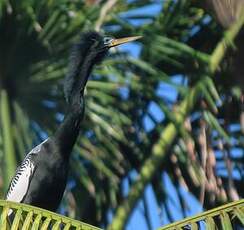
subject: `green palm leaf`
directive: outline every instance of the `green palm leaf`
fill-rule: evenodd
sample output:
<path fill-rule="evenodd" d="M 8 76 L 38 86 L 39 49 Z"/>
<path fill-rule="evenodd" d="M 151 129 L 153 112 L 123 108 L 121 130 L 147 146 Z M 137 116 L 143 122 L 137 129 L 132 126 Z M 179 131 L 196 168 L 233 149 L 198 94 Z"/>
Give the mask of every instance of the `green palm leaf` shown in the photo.
<path fill-rule="evenodd" d="M 222 228 L 223 229 L 227 230 L 231 230 L 235 221 L 237 220 L 241 223 L 243 223 L 244 207 L 244 200 L 240 200 L 240 201 L 233 202 L 204 212 L 199 214 L 192 217 L 187 218 L 165 226 L 161 228 L 158 229 L 163 230 L 183 229 L 184 227 L 191 226 L 191 230 L 192 229 L 201 223 L 205 225 L 207 230 L 208 229 L 216 229 L 215 226 L 219 225 L 219 220 L 220 220 Z"/>
<path fill-rule="evenodd" d="M 52 229 L 58 229 L 62 226 L 65 229 L 73 229 L 95 230 L 99 230 L 99 228 L 71 219 L 61 215 L 56 214 L 52 212 L 29 205 L 18 203 L 8 201 L 0 200 L 0 226 L 1 230 L 7 230 L 9 225 L 8 214 L 10 210 L 13 212 L 13 223 L 10 225 L 12 229 L 29 229 L 30 226 L 32 230 L 33 229 L 48 229 L 48 227 L 52 227 Z"/>

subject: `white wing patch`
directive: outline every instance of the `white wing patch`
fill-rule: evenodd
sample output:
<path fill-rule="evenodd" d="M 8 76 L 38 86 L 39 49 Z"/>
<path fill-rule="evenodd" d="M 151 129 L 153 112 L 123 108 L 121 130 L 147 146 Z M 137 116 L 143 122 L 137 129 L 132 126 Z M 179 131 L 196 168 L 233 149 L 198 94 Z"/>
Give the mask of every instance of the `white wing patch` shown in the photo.
<path fill-rule="evenodd" d="M 34 170 L 34 165 L 30 159 L 30 155 L 27 155 L 27 156 L 17 171 L 15 176 L 13 178 L 10 185 L 6 198 L 8 200 L 16 202 L 21 202 L 26 194 L 28 189 L 29 183 Z"/>
<path fill-rule="evenodd" d="M 45 140 L 40 144 L 34 148 L 28 153 L 18 169 L 17 170 L 15 175 L 12 179 L 9 189 L 6 196 L 6 200 L 17 202 L 21 202 L 25 196 L 27 194 L 31 178 L 33 174 L 35 166 L 32 161 L 31 158 L 34 154 L 38 154 L 41 150 L 43 144 L 47 141 L 48 141 L 48 138 Z M 9 216 L 12 212 L 12 211 L 11 209 L 8 214 Z"/>
<path fill-rule="evenodd" d="M 21 202 L 26 194 L 28 189 L 31 177 L 33 173 L 35 167 L 31 159 L 33 155 L 33 154 L 37 154 L 41 151 L 42 145 L 49 139 L 47 139 L 34 148 L 28 153 L 18 169 L 17 169 L 16 173 L 11 182 L 6 198 L 8 200 L 17 202 Z"/>

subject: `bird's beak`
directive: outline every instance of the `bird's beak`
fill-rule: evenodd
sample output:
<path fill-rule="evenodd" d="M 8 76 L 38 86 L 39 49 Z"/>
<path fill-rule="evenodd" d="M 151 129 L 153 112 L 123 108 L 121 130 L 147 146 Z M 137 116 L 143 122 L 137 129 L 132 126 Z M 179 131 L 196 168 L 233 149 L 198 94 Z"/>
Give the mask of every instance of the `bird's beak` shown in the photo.
<path fill-rule="evenodd" d="M 141 38 L 143 36 L 131 36 L 133 37 L 128 37 L 116 39 L 112 39 L 109 45 L 108 46 L 109 48 L 113 47 L 129 42 L 136 40 Z"/>

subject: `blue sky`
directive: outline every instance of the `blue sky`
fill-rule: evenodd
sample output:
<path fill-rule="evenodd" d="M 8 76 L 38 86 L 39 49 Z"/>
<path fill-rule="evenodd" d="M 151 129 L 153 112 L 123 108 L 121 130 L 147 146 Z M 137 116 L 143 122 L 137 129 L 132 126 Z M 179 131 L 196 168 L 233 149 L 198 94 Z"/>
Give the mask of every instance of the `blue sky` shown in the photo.
<path fill-rule="evenodd" d="M 151 185 L 148 185 L 145 190 L 144 195 L 146 198 L 151 224 L 152 229 L 156 229 L 161 226 L 162 226 L 171 222 L 166 215 L 166 211 L 164 207 L 158 207 L 154 193 Z M 177 193 L 176 189 L 173 185 L 170 179 L 165 172 L 162 176 L 162 180 L 163 184 L 166 189 L 167 197 L 166 202 L 171 211 L 172 216 L 174 221 L 179 220 L 184 218 L 183 213 L 181 209 L 180 202 Z M 148 230 L 147 224 L 146 224 L 144 216 L 144 207 L 141 199 L 137 205 L 128 222 L 126 229 L 129 230 L 137 229 L 144 230 Z M 194 196 L 189 193 L 183 188 L 179 188 L 180 192 L 185 199 L 186 203 L 186 215 L 189 216 L 202 212 L 203 210 L 201 206 Z M 125 190 L 129 191 L 128 190 L 128 182 L 124 182 Z"/>

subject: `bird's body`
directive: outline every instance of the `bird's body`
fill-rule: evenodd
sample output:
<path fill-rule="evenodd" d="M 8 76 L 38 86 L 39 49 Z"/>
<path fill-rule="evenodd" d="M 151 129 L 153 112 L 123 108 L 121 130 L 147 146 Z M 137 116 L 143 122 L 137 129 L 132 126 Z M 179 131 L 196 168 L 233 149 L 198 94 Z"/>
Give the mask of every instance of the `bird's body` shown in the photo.
<path fill-rule="evenodd" d="M 54 136 L 47 139 L 30 151 L 17 169 L 16 173 L 11 182 L 6 198 L 8 200 L 29 204 L 46 209 L 54 212 L 58 207 L 60 203 L 66 186 L 68 173 L 69 159 L 73 146 L 78 136 L 80 123 L 83 115 L 83 109 L 78 107 L 75 112 L 68 114 L 60 127 Z"/>
<path fill-rule="evenodd" d="M 29 153 L 27 155 L 22 163 L 18 168 L 10 186 L 7 196 L 7 200 L 25 203 L 44 208 L 52 211 L 56 210 L 62 198 L 63 192 L 64 191 L 67 179 L 68 165 L 67 159 L 64 159 L 62 155 L 60 155 L 58 150 L 53 140 L 50 138 L 35 148 Z"/>
<path fill-rule="evenodd" d="M 15 175 L 12 180 L 6 198 L 7 200 L 29 204 L 49 210 L 54 211 L 58 208 L 64 192 L 67 180 L 70 154 L 79 134 L 80 126 L 84 113 L 84 99 L 83 94 L 86 83 L 94 65 L 102 60 L 108 52 L 109 48 L 139 38 L 139 37 L 116 39 L 105 37 L 95 32 L 88 32 L 82 34 L 80 42 L 74 46 L 71 56 L 69 71 L 64 84 L 64 89 L 66 100 L 68 104 L 68 110 L 64 119 L 54 135 L 43 142 L 28 153 L 23 161 L 17 169 Z"/>

